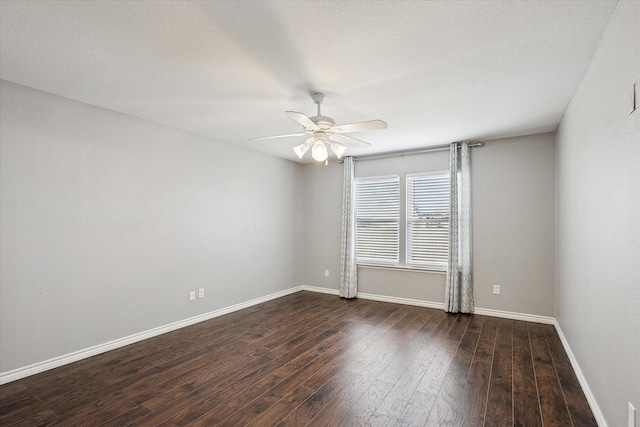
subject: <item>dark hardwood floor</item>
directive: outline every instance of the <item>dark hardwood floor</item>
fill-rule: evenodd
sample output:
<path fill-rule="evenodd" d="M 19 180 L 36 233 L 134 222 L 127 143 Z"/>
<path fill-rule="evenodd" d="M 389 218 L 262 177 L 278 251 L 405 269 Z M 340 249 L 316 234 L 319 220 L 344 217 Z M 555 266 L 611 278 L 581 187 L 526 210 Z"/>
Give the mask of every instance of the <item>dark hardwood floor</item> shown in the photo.
<path fill-rule="evenodd" d="M 0 426 L 60 425 L 65 426 L 214 426 L 306 426 L 377 425 L 400 426 L 597 426 L 559 338 L 552 326 L 473 315 L 451 315 L 438 310 L 364 300 L 346 300 L 323 294 L 300 292 L 1 386 L 0 387 Z"/>

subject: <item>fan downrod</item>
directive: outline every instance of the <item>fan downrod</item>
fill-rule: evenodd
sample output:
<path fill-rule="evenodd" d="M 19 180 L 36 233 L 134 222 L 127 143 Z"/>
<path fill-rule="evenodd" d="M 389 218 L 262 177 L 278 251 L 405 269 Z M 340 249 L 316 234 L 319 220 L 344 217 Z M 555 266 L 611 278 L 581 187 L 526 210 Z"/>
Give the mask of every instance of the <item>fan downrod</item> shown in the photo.
<path fill-rule="evenodd" d="M 311 97 L 317 106 L 317 117 L 321 117 L 322 116 L 321 111 L 321 105 L 325 98 L 325 94 L 320 92 L 316 92 L 316 93 L 311 94 Z"/>

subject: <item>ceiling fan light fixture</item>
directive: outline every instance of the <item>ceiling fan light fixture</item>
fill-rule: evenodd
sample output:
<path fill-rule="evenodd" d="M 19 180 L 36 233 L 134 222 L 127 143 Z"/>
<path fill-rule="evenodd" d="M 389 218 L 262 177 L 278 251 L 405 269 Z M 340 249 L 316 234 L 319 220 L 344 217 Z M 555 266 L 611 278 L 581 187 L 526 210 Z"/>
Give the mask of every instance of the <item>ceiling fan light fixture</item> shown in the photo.
<path fill-rule="evenodd" d="M 347 150 L 347 147 L 341 145 L 335 142 L 332 142 L 330 146 L 332 150 L 336 155 L 338 159 L 342 159 Z"/>
<path fill-rule="evenodd" d="M 309 139 L 303 143 L 297 146 L 293 147 L 293 149 L 296 155 L 301 159 L 303 158 L 304 154 L 308 151 L 312 144 L 313 138 Z"/>
<path fill-rule="evenodd" d="M 324 143 L 322 140 L 316 140 L 311 150 L 312 152 L 312 158 L 317 161 L 321 162 L 327 160 L 328 156 L 328 152 Z"/>
<path fill-rule="evenodd" d="M 372 144 L 344 134 L 349 133 L 372 130 L 383 129 L 387 128 L 387 123 L 379 119 L 336 125 L 333 118 L 322 115 L 321 106 L 325 98 L 324 94 L 320 92 L 310 94 L 317 107 L 317 116 L 309 117 L 302 113 L 291 111 L 285 111 L 290 117 L 303 127 L 303 132 L 264 137 L 250 138 L 252 140 L 260 140 L 308 135 L 312 136 L 303 143 L 292 148 L 301 161 L 307 151 L 311 151 L 312 159 L 321 162 L 327 162 L 329 147 L 334 152 L 338 159 L 343 159 L 348 147 L 365 148 Z"/>

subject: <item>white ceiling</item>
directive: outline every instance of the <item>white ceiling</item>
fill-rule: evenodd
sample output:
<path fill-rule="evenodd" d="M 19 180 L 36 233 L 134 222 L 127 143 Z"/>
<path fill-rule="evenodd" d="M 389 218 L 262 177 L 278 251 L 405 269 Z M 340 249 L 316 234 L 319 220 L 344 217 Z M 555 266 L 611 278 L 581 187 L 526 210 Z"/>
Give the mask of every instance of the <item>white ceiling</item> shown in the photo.
<path fill-rule="evenodd" d="M 370 149 L 349 149 L 353 155 L 418 148 L 465 139 L 481 140 L 554 130 L 580 81 L 617 1 L 206 1 L 0 1 L 0 77 L 9 81 L 198 134 L 218 141 L 253 149 L 287 159 L 297 160 L 291 148 L 306 137 L 253 141 L 248 138 L 298 132 L 303 128 L 283 113 L 287 109 L 315 115 L 315 106 L 308 93 L 318 90 L 327 94 L 322 113 L 334 118 L 338 124 L 374 119 L 387 120 L 387 130 L 350 134 L 373 144 Z"/>

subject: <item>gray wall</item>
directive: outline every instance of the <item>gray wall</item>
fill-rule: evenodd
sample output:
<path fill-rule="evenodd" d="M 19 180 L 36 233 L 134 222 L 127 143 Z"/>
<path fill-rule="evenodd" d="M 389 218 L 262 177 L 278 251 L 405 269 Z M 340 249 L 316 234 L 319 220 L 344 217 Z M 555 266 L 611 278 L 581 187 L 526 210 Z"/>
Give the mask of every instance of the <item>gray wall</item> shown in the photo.
<path fill-rule="evenodd" d="M 640 412 L 640 109 L 631 115 L 629 98 L 634 80 L 640 83 L 640 2 L 620 1 L 576 93 L 567 109 L 557 132 L 556 251 L 556 317 L 567 340 L 609 426 L 627 426 L 627 404 L 629 400 Z"/>
<path fill-rule="evenodd" d="M 338 164 L 335 160 L 326 166 L 319 163 L 310 163 L 303 166 L 304 201 L 304 239 L 305 243 L 304 256 L 304 275 L 302 284 L 313 286 L 339 289 L 339 268 L 340 264 L 342 187 L 343 179 L 342 164 Z M 324 270 L 329 270 L 329 277 L 324 276 Z"/>
<path fill-rule="evenodd" d="M 2 81 L 1 85 L 0 174 L 0 373 L 8 371 L 296 286 L 302 282 L 302 166 L 151 123 Z M 188 290 L 205 287 L 206 298 L 188 302 Z"/>
<path fill-rule="evenodd" d="M 474 218 L 474 266 L 476 307 L 548 316 L 552 316 L 554 308 L 554 141 L 553 133 L 491 141 L 484 147 L 472 150 L 472 182 Z M 305 285 L 338 289 L 340 259 L 339 255 L 342 167 L 336 163 L 326 166 L 311 164 L 304 167 L 306 232 Z M 359 292 L 443 303 L 445 274 L 439 273 L 359 267 Z M 356 176 L 370 176 L 442 170 L 448 168 L 448 152 L 437 152 L 409 156 L 356 162 Z M 497 296 L 491 293 L 493 284 L 502 285 L 502 294 Z M 322 273 L 328 268 L 332 274 L 327 279 Z"/>
<path fill-rule="evenodd" d="M 553 316 L 554 303 L 554 134 L 541 134 L 530 136 L 491 141 L 484 147 L 472 150 L 473 267 L 475 303 L 478 307 L 548 316 Z M 501 285 L 501 295 L 492 295 L 493 284 Z"/>

